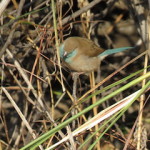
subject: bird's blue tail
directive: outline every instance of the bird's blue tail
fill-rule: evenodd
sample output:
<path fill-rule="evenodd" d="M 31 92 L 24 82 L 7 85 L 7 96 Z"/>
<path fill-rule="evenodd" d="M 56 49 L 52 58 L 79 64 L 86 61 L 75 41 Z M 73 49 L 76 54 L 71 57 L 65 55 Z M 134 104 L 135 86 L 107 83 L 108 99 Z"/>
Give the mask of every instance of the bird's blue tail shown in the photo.
<path fill-rule="evenodd" d="M 109 49 L 100 54 L 99 57 L 104 56 L 108 56 L 108 55 L 116 53 L 121 52 L 125 50 L 133 48 L 134 47 L 123 47 L 121 48 Z"/>

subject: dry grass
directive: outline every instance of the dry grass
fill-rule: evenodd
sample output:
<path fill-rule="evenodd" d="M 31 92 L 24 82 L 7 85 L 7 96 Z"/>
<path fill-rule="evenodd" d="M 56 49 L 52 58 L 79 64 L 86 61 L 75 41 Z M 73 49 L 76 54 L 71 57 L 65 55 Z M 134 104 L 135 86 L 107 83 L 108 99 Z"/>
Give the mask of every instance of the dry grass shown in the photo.
<path fill-rule="evenodd" d="M 149 55 L 149 14 L 148 1 L 144 1 L 136 0 L 132 1 L 112 0 L 108 1 L 96 0 L 91 1 L 85 0 L 67 0 L 55 1 L 56 8 L 51 7 L 51 1 L 46 1 L 38 0 L 28 1 L 20 0 L 20 2 L 14 0 L 12 1 L 2 0 L 0 4 L 0 51 L 1 65 L 0 69 L 1 73 L 0 104 L 0 149 L 19 149 L 44 133 L 55 127 L 72 116 L 72 107 L 78 113 L 99 99 L 115 91 L 132 80 L 127 81 L 97 95 L 93 96 L 83 103 L 76 106 L 72 94 L 72 72 L 63 66 L 59 57 L 59 53 L 58 48 L 60 43 L 68 37 L 73 36 L 79 36 L 89 38 L 105 49 L 119 47 L 132 46 L 137 47 L 132 51 L 128 51 L 107 57 L 101 64 L 101 71 L 98 73 L 93 73 L 90 77 L 84 74 L 80 75 L 77 87 L 77 93 L 78 101 L 82 101 L 84 98 L 98 90 L 103 88 L 143 68 L 148 66 L 148 55 L 144 53 L 144 55 L 139 55 L 147 49 Z M 146 91 L 146 95 L 141 97 L 140 102 L 135 102 L 122 117 L 103 137 L 96 145 L 95 149 L 99 150 L 112 149 L 121 149 L 125 148 L 134 149 L 150 149 L 150 144 L 149 140 L 150 135 L 149 126 L 149 103 L 144 104 L 144 100 L 149 98 L 150 93 Z M 79 127 L 90 118 L 96 115 L 100 111 L 136 91 L 147 83 L 145 79 L 143 82 L 123 92 L 98 106 L 94 108 L 86 114 L 81 116 L 75 121 L 70 124 L 70 128 L 64 129 L 53 135 L 49 140 L 39 147 L 39 149 L 45 148 L 55 143 L 64 137 L 66 133 L 70 133 L 70 141 L 66 144 L 61 144 L 57 149 L 77 149 L 89 135 L 99 128 L 101 125 L 100 123 L 90 130 L 84 132 L 75 138 L 71 137 L 71 131 Z M 82 149 L 87 149 L 104 130 L 104 129 L 96 134 Z M 100 77 L 100 81 L 96 80 L 96 76 Z M 147 70 L 139 75 L 139 76 L 148 72 Z M 135 121 L 138 117 L 139 121 Z M 138 59 L 133 58 L 138 57 Z"/>

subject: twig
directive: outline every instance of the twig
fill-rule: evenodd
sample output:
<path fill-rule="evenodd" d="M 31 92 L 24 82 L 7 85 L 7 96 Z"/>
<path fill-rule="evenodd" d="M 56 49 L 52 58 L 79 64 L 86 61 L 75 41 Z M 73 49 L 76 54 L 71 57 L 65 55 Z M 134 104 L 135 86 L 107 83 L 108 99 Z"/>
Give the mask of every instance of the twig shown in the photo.
<path fill-rule="evenodd" d="M 10 1 L 11 0 L 2 0 L 0 4 L 0 17 L 1 15 L 6 8 Z"/>
<path fill-rule="evenodd" d="M 60 61 L 59 48 L 58 35 L 57 30 L 56 15 L 56 11 L 55 4 L 54 0 L 52 0 L 52 6 L 53 18 L 53 22 L 55 35 L 55 39 L 56 43 L 55 42 L 57 53 L 57 57 L 59 69 L 60 70 L 61 82 L 63 92 L 65 92 L 65 87 L 63 82 L 62 73 L 61 65 Z"/>
<path fill-rule="evenodd" d="M 33 130 L 26 119 L 22 113 L 20 109 L 15 102 L 11 96 L 8 92 L 4 87 L 1 87 L 3 91 L 12 104 L 15 109 L 22 120 L 26 126 L 30 133 L 35 140 L 36 136 L 33 131 Z"/>
<path fill-rule="evenodd" d="M 12 104 L 15 109 L 22 120 L 25 125 L 29 131 L 33 138 L 34 140 L 36 137 L 36 135 L 28 122 L 25 117 L 22 113 L 20 109 L 15 102 L 11 96 L 8 92 L 3 86 L 2 89 L 5 94 Z M 41 145 L 39 146 L 41 150 L 43 149 Z"/>
<path fill-rule="evenodd" d="M 147 103 L 150 97 L 150 95 L 149 95 L 143 106 L 142 110 L 138 113 L 140 114 L 138 115 L 136 120 L 130 132 L 130 135 L 129 133 L 127 140 L 126 138 L 126 142 L 124 146 L 123 150 L 127 150 L 128 146 L 128 145 L 133 134 L 134 130 L 135 129 L 139 119 L 139 116 L 143 110 L 143 109 Z M 150 90 L 150 89 L 149 88 L 149 90 Z"/>
<path fill-rule="evenodd" d="M 85 12 L 93 7 L 101 1 L 102 0 L 96 0 L 92 1 L 91 3 L 88 3 L 90 4 L 86 6 L 76 12 L 71 15 L 70 15 L 64 19 L 62 20 L 62 24 L 64 24 L 72 20 L 73 19 L 74 19 L 80 15 L 81 14 Z"/>
<path fill-rule="evenodd" d="M 7 47 L 8 47 L 9 43 L 10 45 L 13 39 L 13 36 L 16 29 L 16 27 L 18 23 L 16 22 L 15 22 L 12 27 L 12 30 L 9 35 L 6 42 L 0 52 L 0 59 L 4 53 L 5 52 Z M 21 0 L 19 4 L 18 10 L 17 13 L 16 18 L 19 17 L 23 8 L 23 6 L 25 2 L 25 0 Z"/>

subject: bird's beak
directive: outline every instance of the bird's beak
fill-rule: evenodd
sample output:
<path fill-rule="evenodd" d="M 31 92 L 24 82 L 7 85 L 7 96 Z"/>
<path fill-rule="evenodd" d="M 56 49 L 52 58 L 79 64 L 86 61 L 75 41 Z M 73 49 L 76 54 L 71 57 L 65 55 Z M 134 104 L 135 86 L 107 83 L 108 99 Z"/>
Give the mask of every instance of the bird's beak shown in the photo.
<path fill-rule="evenodd" d="M 65 51 L 64 52 L 63 57 L 66 57 L 68 53 Z"/>

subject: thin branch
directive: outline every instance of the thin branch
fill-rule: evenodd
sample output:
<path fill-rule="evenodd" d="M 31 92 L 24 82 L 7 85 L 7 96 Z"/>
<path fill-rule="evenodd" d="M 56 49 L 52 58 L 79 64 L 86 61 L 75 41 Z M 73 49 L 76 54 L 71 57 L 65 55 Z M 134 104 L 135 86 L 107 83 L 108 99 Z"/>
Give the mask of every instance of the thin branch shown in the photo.
<path fill-rule="evenodd" d="M 16 27 L 18 23 L 16 22 L 15 22 L 12 27 L 12 29 L 8 37 L 6 42 L 0 52 L 0 59 L 4 53 L 6 50 L 6 49 L 9 45 L 9 43 L 10 45 L 13 39 L 13 36 L 16 29 Z M 23 6 L 25 2 L 25 0 L 21 0 L 19 5 L 17 13 L 16 18 L 20 16 L 21 14 L 22 8 L 23 10 Z"/>

